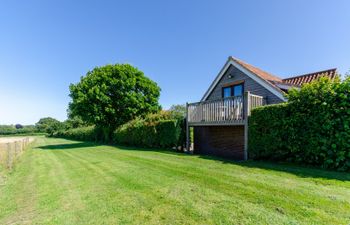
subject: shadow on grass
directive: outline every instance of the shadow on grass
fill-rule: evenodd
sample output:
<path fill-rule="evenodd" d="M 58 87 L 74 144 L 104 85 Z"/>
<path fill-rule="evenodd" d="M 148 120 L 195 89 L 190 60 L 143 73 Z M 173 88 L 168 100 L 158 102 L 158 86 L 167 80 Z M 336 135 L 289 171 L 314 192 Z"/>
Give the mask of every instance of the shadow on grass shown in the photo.
<path fill-rule="evenodd" d="M 95 147 L 100 145 L 99 144 L 91 142 L 78 142 L 80 143 L 64 144 L 50 145 L 40 146 L 37 148 L 44 150 L 73 150 L 81 148 L 91 147 Z"/>
<path fill-rule="evenodd" d="M 212 160 L 219 161 L 223 163 L 238 165 L 243 167 L 273 171 L 283 172 L 288 173 L 304 178 L 315 178 L 331 180 L 350 181 L 350 173 L 346 172 L 341 172 L 323 169 L 315 167 L 301 165 L 297 165 L 292 163 L 277 162 L 261 161 L 247 160 L 249 161 L 238 161 L 227 159 L 221 157 L 204 155 L 199 155 L 199 157 L 208 160 Z"/>
<path fill-rule="evenodd" d="M 154 152 L 171 155 L 185 157 L 193 157 L 200 158 L 206 160 L 214 161 L 226 164 L 230 164 L 255 169 L 259 169 L 272 171 L 283 172 L 293 174 L 299 177 L 306 178 L 314 178 L 332 180 L 346 181 L 350 181 L 350 173 L 333 171 L 313 167 L 301 166 L 290 163 L 281 163 L 262 161 L 255 161 L 251 160 L 247 161 L 239 161 L 223 158 L 218 156 L 204 155 L 193 155 L 173 150 L 168 149 L 146 148 L 138 147 L 107 145 L 108 146 L 115 147 L 120 150 L 127 151 L 137 151 Z M 84 150 L 80 148 L 101 146 L 103 144 L 91 142 L 77 142 L 79 143 L 65 144 L 61 144 L 41 146 L 37 147 L 43 150 Z"/>
<path fill-rule="evenodd" d="M 265 170 L 272 171 L 282 172 L 292 174 L 302 178 L 314 178 L 332 180 L 346 181 L 350 181 L 350 173 L 327 170 L 319 168 L 314 167 L 297 165 L 292 163 L 283 163 L 264 161 L 255 161 L 251 160 L 245 161 L 241 161 L 210 155 L 205 155 L 195 154 L 193 155 L 173 150 L 143 148 L 137 147 L 115 146 L 121 150 L 147 151 L 186 157 L 195 157 L 207 160 L 213 161 L 220 162 L 224 164 L 229 164 L 236 165 L 248 168 Z"/>

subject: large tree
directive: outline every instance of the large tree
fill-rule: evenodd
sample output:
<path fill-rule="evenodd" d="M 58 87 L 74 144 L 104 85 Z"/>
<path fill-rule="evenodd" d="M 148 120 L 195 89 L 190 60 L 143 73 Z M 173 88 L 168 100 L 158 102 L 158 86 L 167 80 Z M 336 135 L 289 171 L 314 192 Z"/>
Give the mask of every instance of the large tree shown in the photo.
<path fill-rule="evenodd" d="M 160 89 L 156 83 L 145 76 L 143 72 L 128 64 L 116 64 L 114 65 L 108 65 L 101 67 L 97 67 L 88 73 L 76 84 L 70 84 L 70 96 L 72 100 L 69 105 L 70 116 L 78 116 L 83 119 L 86 123 L 93 124 L 102 131 L 105 139 L 108 140 L 111 136 L 112 132 L 119 126 L 136 117 L 159 111 L 160 107 L 158 101 L 160 94 Z"/>

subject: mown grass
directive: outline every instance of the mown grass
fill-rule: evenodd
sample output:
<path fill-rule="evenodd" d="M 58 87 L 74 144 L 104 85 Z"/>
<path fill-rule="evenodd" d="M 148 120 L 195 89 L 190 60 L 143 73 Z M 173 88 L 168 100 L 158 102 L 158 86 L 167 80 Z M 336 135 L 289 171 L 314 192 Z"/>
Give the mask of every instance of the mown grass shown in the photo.
<path fill-rule="evenodd" d="M 207 224 L 350 224 L 350 174 L 299 167 L 258 162 L 247 162 L 237 163 L 217 158 L 179 154 L 170 151 L 148 150 L 97 145 L 60 139 L 51 139 L 38 137 L 33 149 L 28 150 L 0 188 L 0 224 Z"/>

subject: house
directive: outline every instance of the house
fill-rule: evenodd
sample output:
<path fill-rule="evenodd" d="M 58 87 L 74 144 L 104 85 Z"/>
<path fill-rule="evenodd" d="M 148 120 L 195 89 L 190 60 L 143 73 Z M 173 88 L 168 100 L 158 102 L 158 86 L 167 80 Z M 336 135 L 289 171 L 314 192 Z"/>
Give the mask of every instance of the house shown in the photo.
<path fill-rule="evenodd" d="M 248 119 L 251 109 L 262 105 L 282 103 L 286 101 L 285 94 L 291 88 L 299 88 L 302 84 L 310 82 L 322 76 L 327 76 L 333 79 L 337 76 L 336 69 L 332 69 L 291 77 L 282 79 L 238 59 L 230 56 L 227 61 L 202 98 L 200 102 L 187 104 L 187 147 L 189 147 L 189 129 L 193 126 L 194 134 L 194 153 L 216 155 L 241 160 L 248 158 Z"/>

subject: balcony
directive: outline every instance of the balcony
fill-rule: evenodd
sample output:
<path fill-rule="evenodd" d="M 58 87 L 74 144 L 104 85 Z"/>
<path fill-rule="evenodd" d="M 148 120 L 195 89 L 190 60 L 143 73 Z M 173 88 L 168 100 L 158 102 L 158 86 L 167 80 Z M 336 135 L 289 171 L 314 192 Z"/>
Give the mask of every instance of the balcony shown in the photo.
<path fill-rule="evenodd" d="M 246 119 L 250 114 L 251 109 L 263 105 L 263 97 L 261 96 L 251 94 L 245 91 L 244 96 L 239 96 L 231 97 L 215 100 L 205 101 L 194 103 L 187 104 L 187 116 L 188 126 L 200 126 L 223 125 L 245 125 Z"/>

